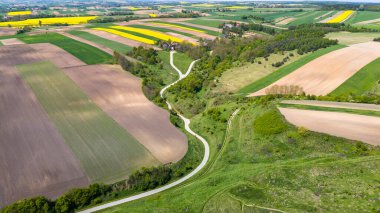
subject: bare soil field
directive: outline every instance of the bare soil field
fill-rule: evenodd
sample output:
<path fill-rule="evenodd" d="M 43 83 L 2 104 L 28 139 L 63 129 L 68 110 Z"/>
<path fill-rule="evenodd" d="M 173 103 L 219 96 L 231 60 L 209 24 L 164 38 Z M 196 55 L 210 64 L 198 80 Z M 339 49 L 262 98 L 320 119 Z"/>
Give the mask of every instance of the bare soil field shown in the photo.
<path fill-rule="evenodd" d="M 380 130 L 380 118 L 376 117 L 361 115 L 338 112 L 329 112 L 308 110 L 294 109 L 284 108 L 280 108 L 280 111 L 290 123 L 295 124 L 293 125 L 304 127 L 312 131 L 324 133 L 340 137 L 348 138 L 348 139 L 361 141 L 370 144 L 378 146 L 380 145 Z"/>
<path fill-rule="evenodd" d="M 198 43 L 198 40 L 184 35 L 172 32 L 166 32 L 168 33 L 165 33 L 173 36 L 184 40 L 192 43 Z"/>
<path fill-rule="evenodd" d="M 315 18 L 315 20 L 318 20 L 323 18 L 333 13 L 334 13 L 334 11 L 330 11 L 320 16 Z"/>
<path fill-rule="evenodd" d="M 99 107 L 123 127 L 141 143 L 159 160 L 163 163 L 175 162 L 181 159 L 186 153 L 188 146 L 186 136 L 170 123 L 168 112 L 158 107 L 148 100 L 142 92 L 140 79 L 122 70 L 119 66 L 105 65 L 92 65 L 64 69 L 64 71 Z"/>
<path fill-rule="evenodd" d="M 13 45 L 5 46 L 1 47 L 0 55 L 1 61 L 1 65 L 14 66 L 18 64 L 27 64 L 40 61 L 47 60 L 51 61 L 60 68 L 75 66 L 87 65 L 75 57 L 69 54 L 63 50 L 59 48 L 54 45 L 45 43 L 40 44 L 31 44 Z"/>
<path fill-rule="evenodd" d="M 273 93 L 280 94 L 286 94 L 286 91 L 271 91 L 276 87 L 280 88 L 295 87 L 301 88 L 306 94 L 317 95 L 327 95 L 352 76 L 367 64 L 380 57 L 380 43 L 376 42 L 366 42 L 368 43 L 363 43 L 352 45 L 348 47 L 331 52 L 316 59 L 296 70 L 283 78 L 275 82 L 267 87 L 249 95 L 250 96 L 259 96 L 267 94 L 269 90 Z"/>
<path fill-rule="evenodd" d="M 276 23 L 278 25 L 285 25 L 289 24 L 289 23 L 294 21 L 295 19 L 296 21 L 296 18 L 290 17 L 291 18 L 287 18 Z"/>
<path fill-rule="evenodd" d="M 290 104 L 295 104 L 312 106 L 316 106 L 327 107 L 335 108 L 354 109 L 363 110 L 380 111 L 380 105 L 370 104 L 357 103 L 341 102 L 322 101 L 308 100 L 286 100 L 281 102 L 281 103 Z"/>
<path fill-rule="evenodd" d="M 180 23 L 184 25 L 186 25 L 198 28 L 212 31 L 219 32 L 221 33 L 222 31 L 221 29 L 213 27 L 206 26 L 192 23 L 187 22 L 183 22 L 180 18 L 179 20 L 175 19 L 168 22 Z"/>
<path fill-rule="evenodd" d="M 363 25 L 375 23 L 379 23 L 380 22 L 380 18 L 377 18 L 379 19 L 375 19 L 366 21 L 359 22 L 354 25 Z"/>
<path fill-rule="evenodd" d="M 114 34 L 110 33 L 104 31 L 87 29 L 88 30 L 82 30 L 84 31 L 100 37 L 117 42 L 133 47 L 143 46 L 146 47 L 150 47 L 155 49 L 159 49 L 160 48 L 150 45 L 146 44 L 136 41 L 125 38 Z"/>
<path fill-rule="evenodd" d="M 34 49 L 28 45 L 19 45 L 15 46 L 6 46 L 0 47 L 0 103 L 0 118 L 1 116 L 0 128 L 0 208 L 22 198 L 40 195 L 44 195 L 50 198 L 54 198 L 71 188 L 85 186 L 89 184 L 89 180 L 82 170 L 81 166 L 69 148 L 67 147 L 63 138 L 55 128 L 53 123 L 49 119 L 46 113 L 38 102 L 35 96 L 28 86 L 23 82 L 14 66 L 16 64 L 36 61 L 41 59 L 40 55 L 33 56 L 32 52 L 37 53 Z"/>
<path fill-rule="evenodd" d="M 0 40 L 0 42 L 4 45 L 14 45 L 23 44 L 25 43 L 16 38 L 9 38 L 11 39 L 6 39 Z"/>
<path fill-rule="evenodd" d="M 16 34 L 17 30 L 18 29 L 13 28 L 10 28 L 0 27 L 0 36 L 5 36 L 12 35 Z"/>

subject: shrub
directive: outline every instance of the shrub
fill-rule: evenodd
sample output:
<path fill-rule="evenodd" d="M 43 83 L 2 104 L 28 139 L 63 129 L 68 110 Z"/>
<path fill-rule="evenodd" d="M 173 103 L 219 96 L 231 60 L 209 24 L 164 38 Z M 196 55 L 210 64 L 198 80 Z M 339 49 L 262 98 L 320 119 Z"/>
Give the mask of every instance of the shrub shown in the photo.
<path fill-rule="evenodd" d="M 280 115 L 276 110 L 269 110 L 256 118 L 253 125 L 255 132 L 266 135 L 277 134 L 283 132 L 287 129 L 287 125 L 283 120 L 283 119 Z"/>

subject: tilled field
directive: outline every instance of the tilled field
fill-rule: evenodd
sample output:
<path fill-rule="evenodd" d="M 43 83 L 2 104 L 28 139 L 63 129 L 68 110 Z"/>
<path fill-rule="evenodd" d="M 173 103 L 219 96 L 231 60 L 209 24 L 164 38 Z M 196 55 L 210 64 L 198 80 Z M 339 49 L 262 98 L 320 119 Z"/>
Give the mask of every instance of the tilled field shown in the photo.
<path fill-rule="evenodd" d="M 376 117 L 346 113 L 338 112 L 329 112 L 321 111 L 307 110 L 284 108 L 280 108 L 280 111 L 290 123 L 295 124 L 293 125 L 304 127 L 312 131 L 324 133 L 340 137 L 342 137 L 354 140 L 358 140 L 369 144 L 376 145 L 380 145 L 380 130 L 380 118 Z"/>
<path fill-rule="evenodd" d="M 6 46 L 0 47 L 0 103 L 0 118 L 1 116 L 0 128 L 0 207 L 20 199 L 31 196 L 42 195 L 53 198 L 74 187 L 87 186 L 89 182 L 79 163 L 71 151 L 66 145 L 64 140 L 54 126 L 30 89 L 21 79 L 14 65 L 21 63 L 30 63 L 43 59 L 43 54 L 32 54 L 37 52 L 32 47 L 41 47 L 41 45 L 17 45 L 15 46 Z M 50 51 L 54 51 L 53 47 Z"/>
<path fill-rule="evenodd" d="M 269 90 L 271 93 L 282 94 L 286 94 L 286 88 L 297 87 L 303 90 L 306 94 L 317 95 L 327 95 L 347 80 L 367 64 L 380 57 L 380 43 L 376 42 L 368 42 L 353 45 L 348 47 L 331 52 L 316 59 L 305 65 L 265 88 L 251 94 L 248 96 L 258 96 L 267 94 Z M 278 92 L 272 89 L 278 87 Z"/>
<path fill-rule="evenodd" d="M 126 72 L 122 71 L 120 67 L 109 65 L 92 65 L 64 69 L 65 73 L 76 82 L 77 85 L 104 111 L 122 126 L 150 151 L 157 159 L 164 163 L 175 162 L 181 159 L 186 153 L 188 146 L 186 136 L 178 130 L 169 122 L 169 113 L 158 107 L 148 100 L 144 95 L 141 88 L 141 80 Z"/>

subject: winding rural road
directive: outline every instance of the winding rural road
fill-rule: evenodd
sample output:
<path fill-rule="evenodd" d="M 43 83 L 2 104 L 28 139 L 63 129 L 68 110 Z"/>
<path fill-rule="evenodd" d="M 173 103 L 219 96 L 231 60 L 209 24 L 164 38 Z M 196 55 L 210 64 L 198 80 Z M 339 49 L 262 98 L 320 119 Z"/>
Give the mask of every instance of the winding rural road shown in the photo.
<path fill-rule="evenodd" d="M 185 126 L 185 130 L 198 139 L 203 143 L 205 149 L 204 156 L 202 161 L 193 171 L 182 178 L 169 184 L 159 188 L 155 189 L 133 196 L 122 199 L 101 205 L 82 211 L 82 213 L 88 213 L 98 211 L 132 201 L 136 200 L 156 194 L 165 190 L 169 189 L 182 183 L 192 177 L 200 171 L 206 164 L 209 158 L 210 153 L 210 149 L 208 144 L 206 140 L 202 137 L 191 130 L 190 125 L 190 120 L 179 114 L 178 114 L 180 118 L 184 121 Z M 163 88 L 160 92 L 160 96 L 164 99 L 164 92 L 169 88 L 181 80 L 188 76 L 191 70 L 194 65 L 198 60 L 193 61 L 190 65 L 186 73 L 184 75 L 174 64 L 173 56 L 175 52 L 173 50 L 170 54 L 170 63 L 173 68 L 178 72 L 179 76 L 178 80 Z M 169 102 L 166 101 L 169 109 L 173 109 Z"/>

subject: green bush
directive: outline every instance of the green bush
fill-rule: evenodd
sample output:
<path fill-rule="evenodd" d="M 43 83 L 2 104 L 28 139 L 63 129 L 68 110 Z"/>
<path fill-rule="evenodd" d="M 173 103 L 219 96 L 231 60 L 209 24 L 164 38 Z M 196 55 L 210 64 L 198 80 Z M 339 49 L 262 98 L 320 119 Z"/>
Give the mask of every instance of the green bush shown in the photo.
<path fill-rule="evenodd" d="M 256 118 L 253 125 L 255 132 L 265 135 L 277 134 L 283 132 L 287 129 L 287 125 L 283 120 L 279 113 L 275 110 L 269 110 Z"/>

